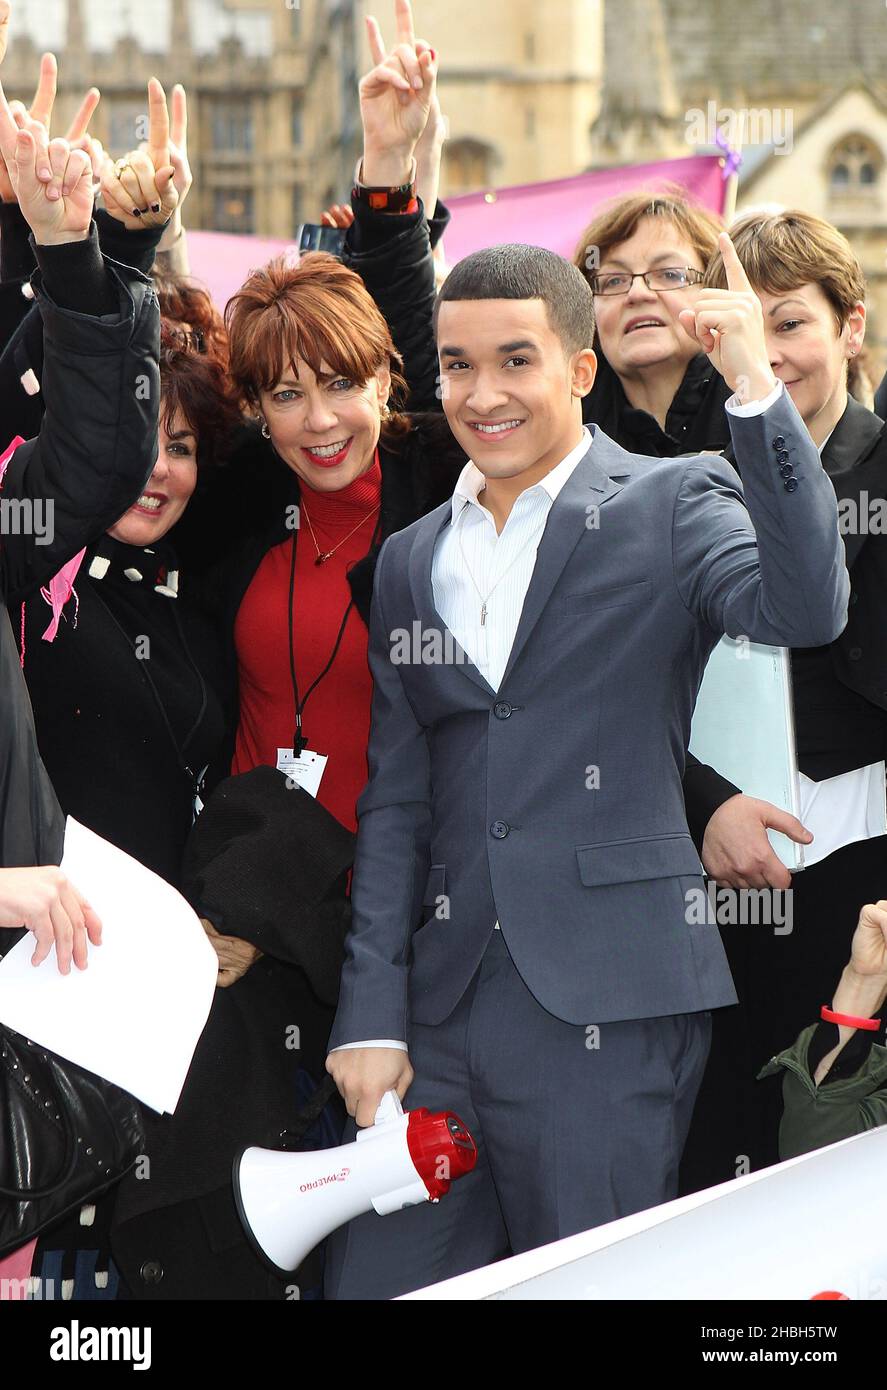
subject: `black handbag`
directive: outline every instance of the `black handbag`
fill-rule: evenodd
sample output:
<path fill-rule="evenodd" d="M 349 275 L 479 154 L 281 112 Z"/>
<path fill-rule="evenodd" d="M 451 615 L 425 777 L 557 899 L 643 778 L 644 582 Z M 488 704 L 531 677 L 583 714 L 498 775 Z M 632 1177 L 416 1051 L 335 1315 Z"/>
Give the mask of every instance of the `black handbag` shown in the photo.
<path fill-rule="evenodd" d="M 144 1121 L 137 1101 L 121 1088 L 0 1025 L 0 1259 L 82 1204 L 89 1202 L 129 1171 L 145 1151 Z"/>

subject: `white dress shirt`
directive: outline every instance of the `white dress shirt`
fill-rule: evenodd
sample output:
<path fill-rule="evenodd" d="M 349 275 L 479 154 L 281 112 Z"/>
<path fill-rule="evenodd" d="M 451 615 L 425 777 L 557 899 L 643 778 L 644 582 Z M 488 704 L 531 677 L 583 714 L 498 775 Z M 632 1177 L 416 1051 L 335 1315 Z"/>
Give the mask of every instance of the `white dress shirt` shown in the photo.
<path fill-rule="evenodd" d="M 432 566 L 432 589 L 436 612 L 495 692 L 499 688 L 509 657 L 535 565 L 536 554 L 552 505 L 592 442 L 592 432 L 583 424 L 580 440 L 542 480 L 524 490 L 516 499 L 500 534 L 493 517 L 479 500 L 487 479 L 472 460 L 466 464 L 459 477 L 452 497 L 450 526 L 443 527 L 437 539 Z M 761 413 L 782 394 L 782 382 L 766 399 L 739 406 L 733 396 L 726 405 L 728 412 L 746 416 Z M 374 1039 L 341 1045 L 336 1051 L 360 1047 L 384 1047 L 408 1050 L 403 1040 Z"/>
<path fill-rule="evenodd" d="M 465 465 L 457 481 L 451 505 L 451 523 L 441 531 L 436 543 L 432 567 L 432 588 L 435 607 L 441 619 L 494 690 L 499 687 L 510 653 L 535 564 L 536 554 L 552 504 L 592 442 L 591 431 L 584 425 L 579 443 L 541 481 L 519 494 L 499 535 L 492 514 L 477 500 L 487 481 L 472 460 Z M 375 1039 L 341 1045 L 336 1051 L 364 1047 L 383 1047 L 408 1050 L 403 1040 Z M 481 608 L 486 597 L 486 621 L 481 624 Z"/>

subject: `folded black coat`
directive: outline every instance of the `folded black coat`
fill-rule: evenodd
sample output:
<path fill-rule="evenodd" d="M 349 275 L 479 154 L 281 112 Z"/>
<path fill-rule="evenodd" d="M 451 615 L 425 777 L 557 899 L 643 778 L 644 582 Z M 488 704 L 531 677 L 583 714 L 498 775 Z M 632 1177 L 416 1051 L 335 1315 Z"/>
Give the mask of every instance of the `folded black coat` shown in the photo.
<path fill-rule="evenodd" d="M 337 1002 L 348 906 L 345 894 L 345 877 L 353 861 L 355 837 L 316 800 L 272 767 L 261 765 L 248 772 L 225 780 L 212 793 L 187 842 L 182 868 L 185 896 L 223 933 L 244 939 L 279 961 L 300 967 L 317 998 L 332 1006 Z"/>
<path fill-rule="evenodd" d="M 288 782 L 275 768 L 261 766 L 218 785 L 198 820 L 186 849 L 183 879 L 190 900 L 223 932 L 252 942 L 265 953 L 234 985 L 217 991 L 174 1116 L 147 1116 L 149 1180 L 137 1170 L 118 1187 L 111 1242 L 115 1259 L 134 1298 L 285 1298 L 283 1282 L 271 1279 L 251 1250 L 234 1211 L 231 1182 L 232 1160 L 245 1144 L 281 1148 L 280 1133 L 292 1124 L 313 1085 L 323 1079 L 327 1040 L 335 1008 L 349 909 L 345 890 L 355 839 L 313 798 Z M 338 1134 L 330 1131 L 324 1142 L 337 1142 Z"/>

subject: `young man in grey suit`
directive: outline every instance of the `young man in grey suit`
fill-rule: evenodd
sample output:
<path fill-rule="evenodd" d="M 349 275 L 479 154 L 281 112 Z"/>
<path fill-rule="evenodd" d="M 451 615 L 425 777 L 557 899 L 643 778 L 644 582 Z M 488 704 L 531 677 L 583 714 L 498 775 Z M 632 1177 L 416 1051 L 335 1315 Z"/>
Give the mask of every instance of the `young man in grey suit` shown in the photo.
<path fill-rule="evenodd" d="M 706 293 L 681 317 L 736 393 L 727 410 L 743 480 L 717 455 L 657 460 L 629 454 L 581 419 L 581 401 L 595 378 L 593 294 L 575 267 L 539 247 L 501 246 L 471 255 L 453 269 L 438 298 L 436 325 L 447 419 L 470 458 L 450 502 L 385 542 L 376 571 L 370 650 L 375 689 L 367 787 L 362 798 L 346 962 L 327 1064 L 357 1125 L 369 1125 L 384 1090 L 394 1088 L 409 1105 L 456 1110 L 478 1142 L 478 1165 L 438 1204 L 358 1218 L 331 1237 L 326 1296 L 385 1299 L 670 1199 L 709 1044 L 710 1010 L 736 1001 L 717 928 L 687 922 L 689 893 L 702 887 L 702 869 L 687 828 L 681 782 L 693 707 L 708 656 L 722 634 L 785 646 L 823 645 L 842 631 L 848 595 L 834 491 L 796 409 L 768 363 L 760 305 L 726 236 L 722 237 L 730 288 Z"/>

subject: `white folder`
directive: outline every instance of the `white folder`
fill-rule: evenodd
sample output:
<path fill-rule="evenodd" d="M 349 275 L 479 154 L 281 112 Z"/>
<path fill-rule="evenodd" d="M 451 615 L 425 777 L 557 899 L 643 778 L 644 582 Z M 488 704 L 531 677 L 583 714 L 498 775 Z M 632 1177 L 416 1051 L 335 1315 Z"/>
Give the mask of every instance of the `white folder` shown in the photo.
<path fill-rule="evenodd" d="M 690 752 L 753 797 L 763 799 L 800 818 L 800 786 L 795 737 L 789 649 L 753 643 L 744 638 L 734 639 L 724 636 L 711 653 L 697 700 L 691 727 Z M 804 868 L 804 848 L 779 832 L 767 831 L 775 853 L 791 872 Z"/>

